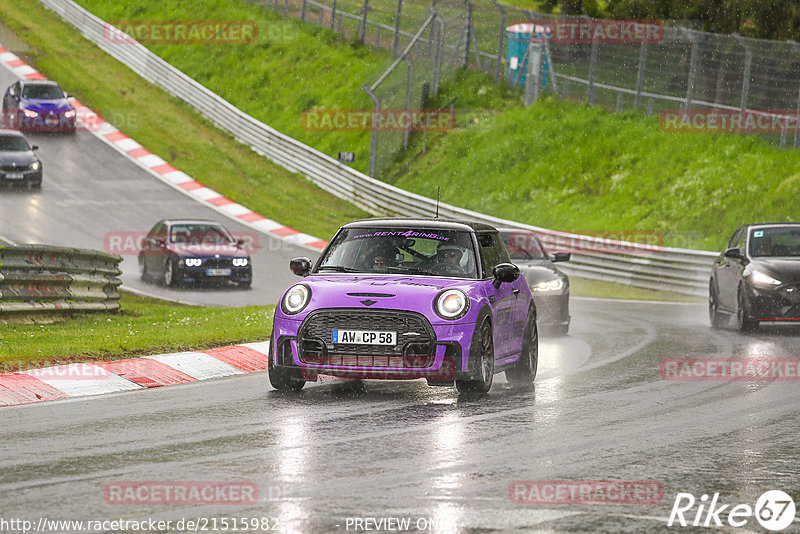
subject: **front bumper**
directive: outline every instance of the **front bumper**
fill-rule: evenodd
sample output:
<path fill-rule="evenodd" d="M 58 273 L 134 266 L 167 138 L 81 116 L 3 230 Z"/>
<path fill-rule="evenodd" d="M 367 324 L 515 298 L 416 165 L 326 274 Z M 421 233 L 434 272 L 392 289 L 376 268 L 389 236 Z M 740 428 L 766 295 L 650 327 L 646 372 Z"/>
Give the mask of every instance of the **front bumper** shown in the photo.
<path fill-rule="evenodd" d="M 252 283 L 252 270 L 251 266 L 239 267 L 225 267 L 225 269 L 230 269 L 230 274 L 226 275 L 208 274 L 211 272 L 208 268 L 202 267 L 189 267 L 185 266 L 179 266 L 177 272 L 181 282 L 192 283 L 200 282 L 211 283 L 218 283 L 230 281 L 240 284 L 248 283 Z"/>
<path fill-rule="evenodd" d="M 403 335 L 398 334 L 398 345 L 393 348 L 366 346 L 336 346 L 321 337 L 309 337 L 304 327 L 308 323 L 288 319 L 276 318 L 274 326 L 274 344 L 271 365 L 276 368 L 293 369 L 305 380 L 316 380 L 319 374 L 351 379 L 370 379 L 405 380 L 425 378 L 433 382 L 451 382 L 455 379 L 469 378 L 478 372 L 469 365 L 469 352 L 475 324 L 431 325 L 425 320 L 430 335 L 425 344 L 401 342 Z M 365 327 L 377 331 L 380 327 Z"/>
<path fill-rule="evenodd" d="M 7 185 L 26 185 L 30 184 L 35 185 L 40 185 L 42 181 L 42 170 L 41 167 L 36 170 L 21 170 L 4 168 L 0 169 L 0 184 Z"/>
<path fill-rule="evenodd" d="M 13 122 L 12 127 L 21 131 L 38 132 L 67 132 L 71 133 L 76 131 L 76 116 L 70 117 L 66 117 L 62 114 L 58 113 L 48 113 L 31 118 L 26 116 L 21 112 L 18 117 L 11 118 Z"/>
<path fill-rule="evenodd" d="M 760 321 L 779 322 L 800 322 L 800 283 L 780 285 L 774 288 L 767 288 L 751 285 L 745 287 L 751 317 Z"/>
<path fill-rule="evenodd" d="M 537 325 L 542 326 L 567 326 L 570 324 L 569 305 L 569 289 L 553 294 L 542 292 L 532 292 L 533 299 L 536 307 L 537 315 Z"/>

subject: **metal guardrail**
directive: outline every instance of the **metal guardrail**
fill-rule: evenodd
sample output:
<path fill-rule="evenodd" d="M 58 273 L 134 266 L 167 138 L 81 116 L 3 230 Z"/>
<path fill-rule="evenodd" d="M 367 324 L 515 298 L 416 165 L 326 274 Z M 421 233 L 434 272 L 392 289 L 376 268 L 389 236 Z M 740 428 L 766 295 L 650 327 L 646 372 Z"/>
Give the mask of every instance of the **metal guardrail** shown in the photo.
<path fill-rule="evenodd" d="M 398 188 L 369 177 L 300 142 L 289 137 L 248 115 L 139 44 L 111 42 L 104 37 L 105 22 L 70 0 L 39 0 L 79 30 L 89 40 L 147 80 L 187 103 L 215 124 L 261 155 L 267 157 L 293 172 L 301 174 L 322 189 L 348 201 L 374 215 L 392 215 L 426 217 L 436 214 L 436 201 Z M 486 215 L 447 204 L 439 204 L 439 216 L 460 219 L 470 219 L 502 227 L 533 231 L 540 235 L 557 236 L 572 243 L 573 259 L 563 271 L 593 279 L 617 282 L 643 288 L 666 290 L 694 296 L 707 296 L 709 269 L 717 254 L 712 252 L 646 245 L 554 231 Z"/>
<path fill-rule="evenodd" d="M 44 312 L 83 311 L 101 311 L 118 309 L 120 296 L 118 292 L 121 257 L 99 251 L 43 245 L 0 245 L 0 320 L 25 314 L 38 314 Z"/>

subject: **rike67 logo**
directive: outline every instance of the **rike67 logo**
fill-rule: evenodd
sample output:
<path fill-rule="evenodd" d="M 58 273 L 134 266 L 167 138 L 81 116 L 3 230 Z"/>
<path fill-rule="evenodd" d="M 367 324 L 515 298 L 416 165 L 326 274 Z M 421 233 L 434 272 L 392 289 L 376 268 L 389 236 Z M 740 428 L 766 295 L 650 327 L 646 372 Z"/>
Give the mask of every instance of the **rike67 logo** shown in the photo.
<path fill-rule="evenodd" d="M 667 526 L 723 527 L 725 521 L 730 527 L 744 527 L 753 516 L 763 528 L 775 532 L 784 530 L 794 521 L 796 510 L 795 504 L 791 496 L 780 490 L 770 490 L 762 494 L 757 500 L 754 507 L 749 504 L 738 504 L 734 505 L 723 503 L 720 499 L 719 493 L 714 493 L 710 500 L 708 494 L 703 494 L 698 501 L 692 493 L 678 493 L 668 520 Z"/>

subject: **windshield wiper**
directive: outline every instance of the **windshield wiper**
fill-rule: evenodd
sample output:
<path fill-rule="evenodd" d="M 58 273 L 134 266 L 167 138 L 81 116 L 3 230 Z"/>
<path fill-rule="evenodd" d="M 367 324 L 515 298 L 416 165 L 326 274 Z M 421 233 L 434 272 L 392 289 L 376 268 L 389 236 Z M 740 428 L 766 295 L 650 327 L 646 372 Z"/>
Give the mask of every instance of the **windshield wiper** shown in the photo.
<path fill-rule="evenodd" d="M 340 272 L 345 272 L 350 273 L 361 272 L 356 269 L 351 268 L 338 265 L 327 265 L 319 267 L 318 271 L 326 270 L 330 270 Z"/>

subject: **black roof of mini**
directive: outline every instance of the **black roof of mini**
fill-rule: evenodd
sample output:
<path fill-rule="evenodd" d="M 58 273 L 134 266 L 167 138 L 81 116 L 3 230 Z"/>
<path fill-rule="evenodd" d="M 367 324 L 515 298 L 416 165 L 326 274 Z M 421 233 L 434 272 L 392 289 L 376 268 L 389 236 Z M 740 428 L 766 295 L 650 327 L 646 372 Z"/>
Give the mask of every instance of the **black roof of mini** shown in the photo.
<path fill-rule="evenodd" d="M 496 228 L 487 224 L 474 221 L 470 221 L 440 218 L 396 217 L 389 218 L 373 218 L 354 221 L 344 225 L 343 228 L 372 228 L 376 227 L 387 228 L 431 228 L 451 230 L 473 231 L 477 232 L 496 231 Z"/>

